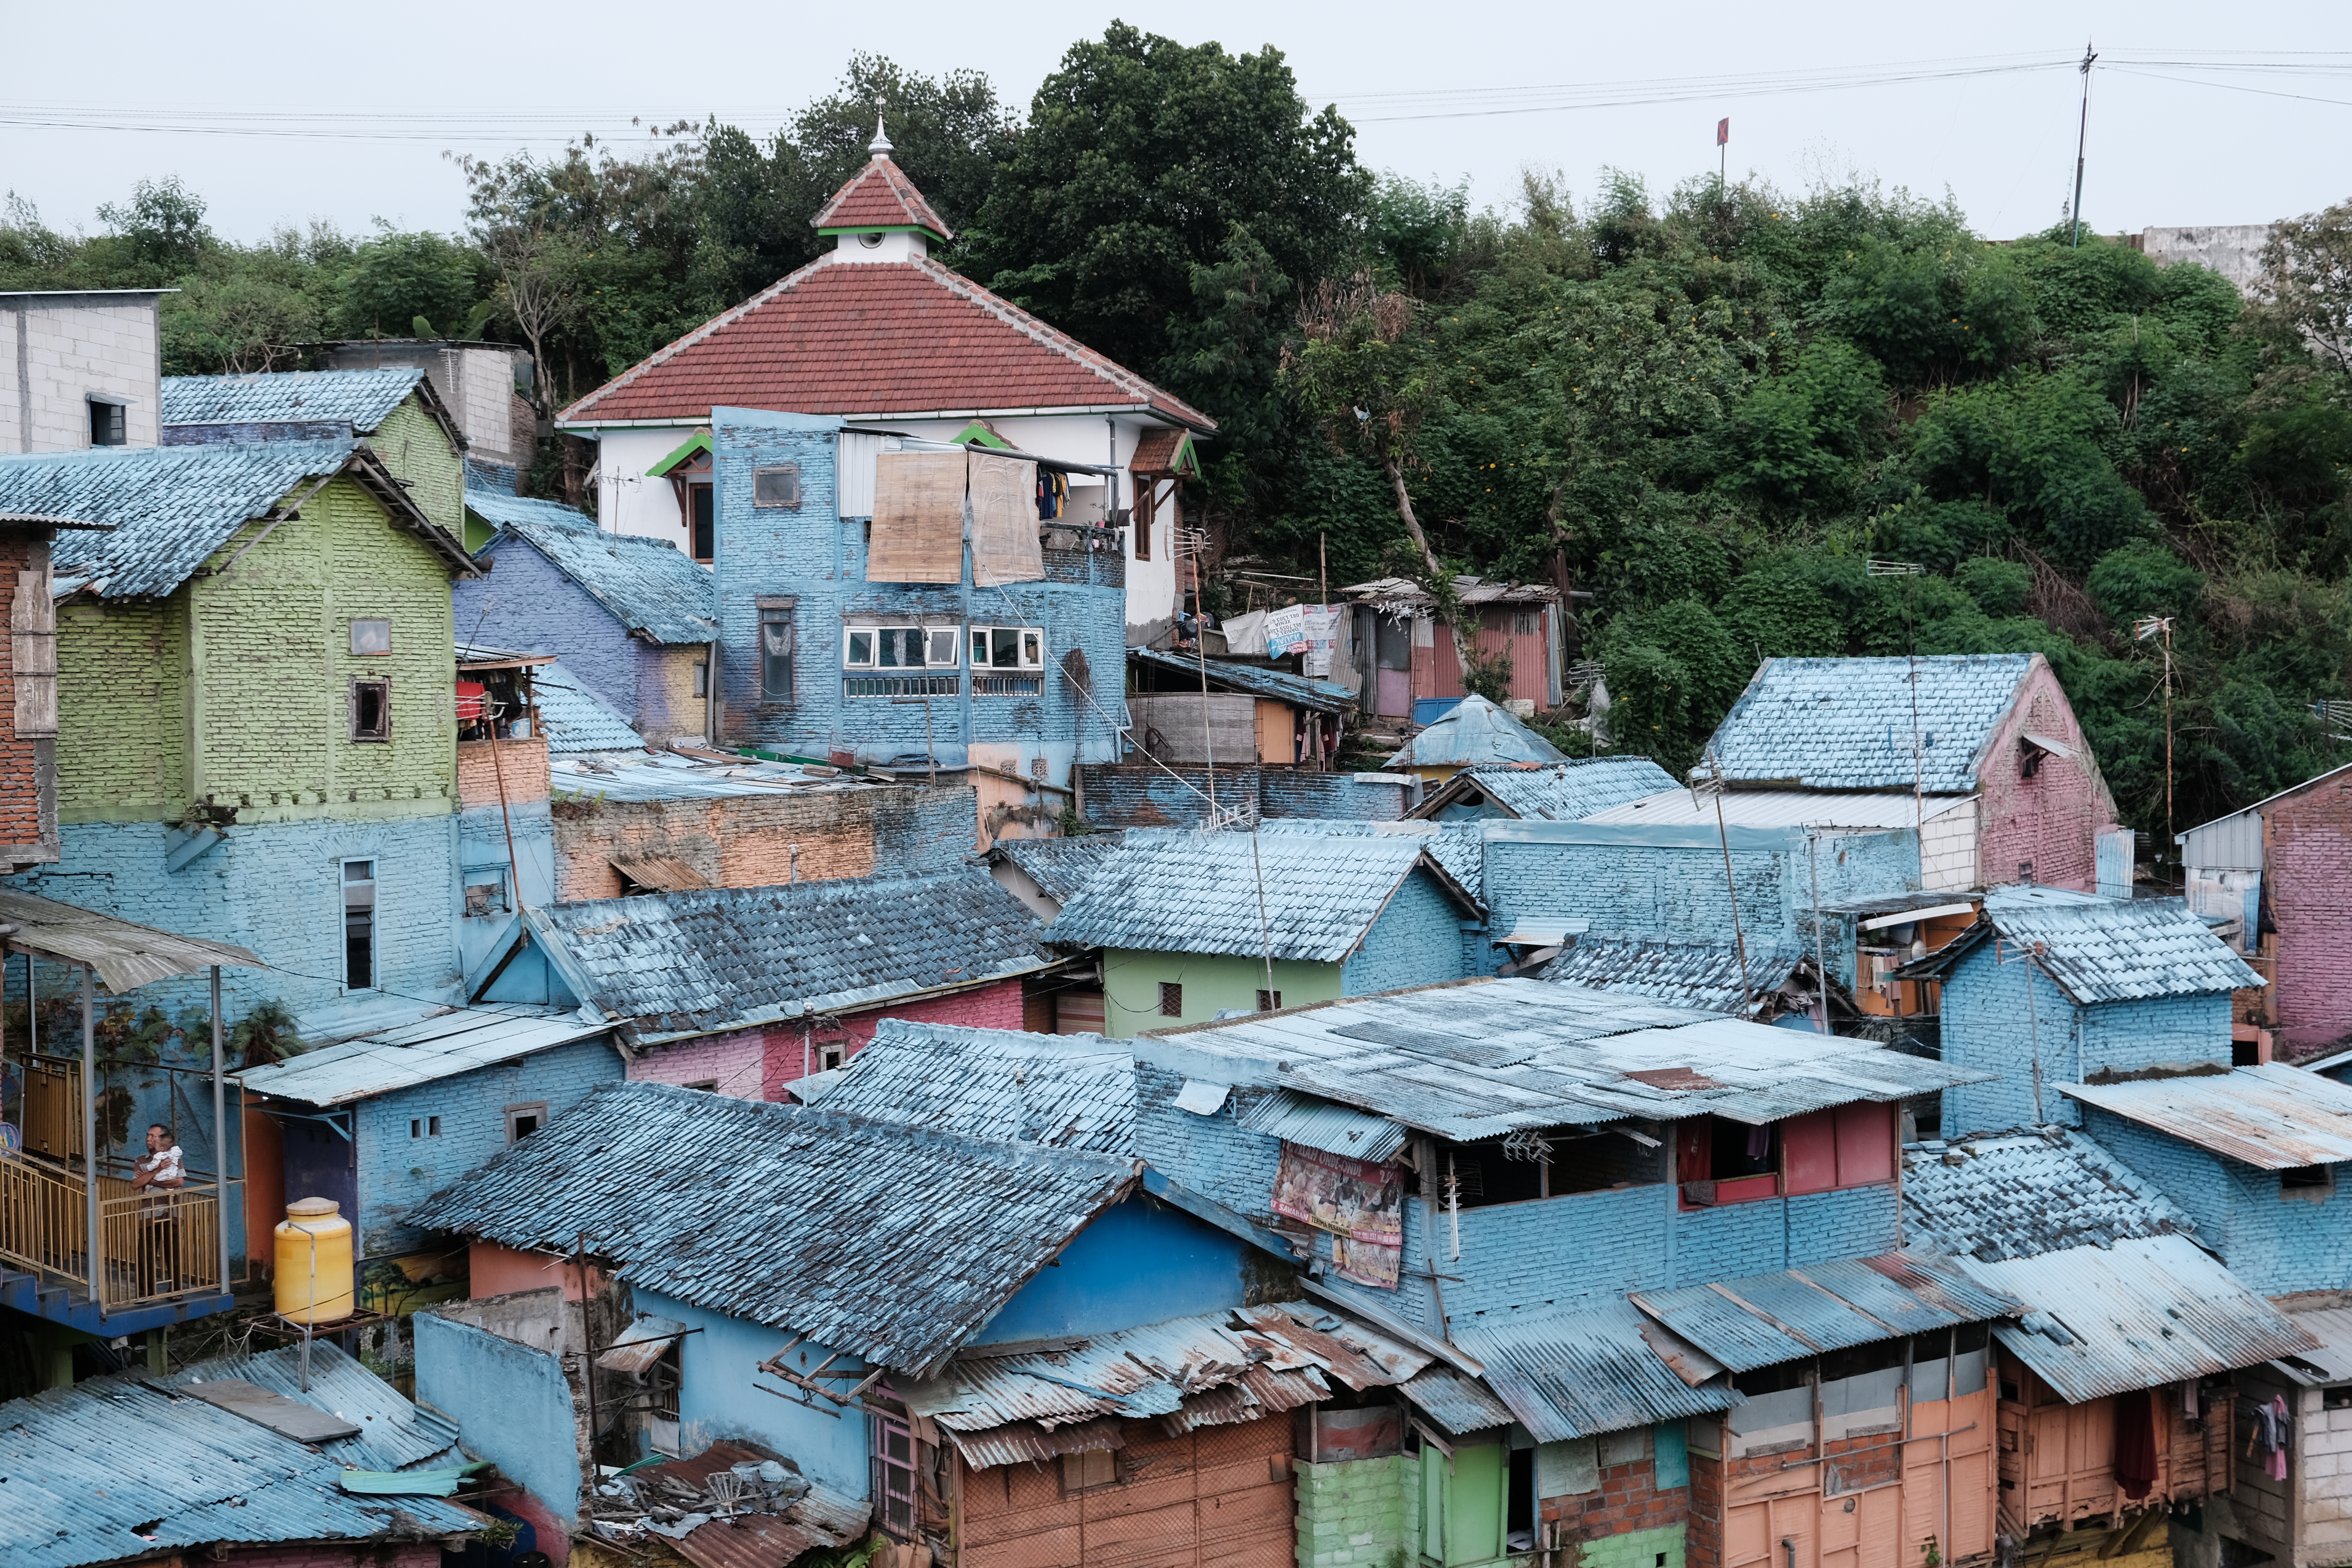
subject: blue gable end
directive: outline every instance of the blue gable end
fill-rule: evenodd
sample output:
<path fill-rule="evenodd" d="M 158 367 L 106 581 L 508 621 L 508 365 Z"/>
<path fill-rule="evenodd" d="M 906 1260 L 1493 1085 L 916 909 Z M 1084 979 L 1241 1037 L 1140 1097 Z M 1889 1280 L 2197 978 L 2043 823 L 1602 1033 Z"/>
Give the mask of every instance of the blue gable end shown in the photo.
<path fill-rule="evenodd" d="M 1140 1194 L 1105 1212 L 1013 1295 L 969 1342 L 996 1344 L 1066 1335 L 1106 1332 L 1244 1305 L 1253 1271 L 1278 1272 L 1283 1266 L 1228 1234 Z M 1259 1296 L 1265 1300 L 1286 1299 L 1296 1291 Z"/>
<path fill-rule="evenodd" d="M 1425 868 L 1414 869 L 1399 888 L 1372 925 L 1361 949 L 1342 963 L 1342 994 L 1355 995 L 1458 979 L 1465 974 L 1464 910 Z"/>
<path fill-rule="evenodd" d="M 839 1496 L 860 1500 L 870 1494 L 870 1441 L 865 1412 L 803 1401 L 791 1385 L 752 1371 L 760 1363 L 772 1358 L 797 1336 L 782 1331 L 703 1309 L 656 1291 L 638 1289 L 633 1297 L 636 1311 L 681 1323 L 693 1331 L 679 1341 L 679 1450 L 689 1457 L 721 1440 L 746 1442 L 789 1457 L 810 1481 Z M 866 1363 L 812 1342 L 793 1347 L 787 1363 L 805 1374 L 832 1360 L 832 1370 L 863 1371 Z M 845 1390 L 857 1380 L 853 1377 L 835 1384 Z"/>
<path fill-rule="evenodd" d="M 723 734 L 729 742 L 816 757 L 846 751 L 864 763 L 919 765 L 928 755 L 950 767 L 978 761 L 1027 774 L 1041 762 L 1048 781 L 1066 785 L 1074 762 L 1116 762 L 1120 748 L 1114 721 L 1124 722 L 1125 587 L 1118 552 L 1046 548 L 1044 581 L 975 586 L 968 544 L 959 584 L 896 584 L 866 581 L 869 520 L 839 516 L 836 481 L 841 421 L 737 409 L 714 409 L 713 432 Z M 892 690 L 848 696 L 843 634 L 852 616 L 956 628 L 961 650 L 970 626 L 1042 627 L 1045 667 L 1029 679 L 990 678 L 1004 690 L 976 690 L 971 669 L 938 670 L 929 701 L 894 701 Z M 758 646 L 762 617 L 787 617 L 793 635 L 790 695 L 763 692 Z M 755 469 L 786 464 L 799 469 L 799 506 L 754 506 Z M 1070 654 L 1083 654 L 1083 665 L 1084 692 L 1063 672 Z"/>
<path fill-rule="evenodd" d="M 502 534 L 483 550 L 494 568 L 488 575 L 458 583 L 455 587 L 456 624 L 461 640 L 488 647 L 556 655 L 573 676 L 626 716 L 637 714 L 641 663 L 655 655 L 652 646 L 636 637 L 605 607 L 522 537 Z"/>

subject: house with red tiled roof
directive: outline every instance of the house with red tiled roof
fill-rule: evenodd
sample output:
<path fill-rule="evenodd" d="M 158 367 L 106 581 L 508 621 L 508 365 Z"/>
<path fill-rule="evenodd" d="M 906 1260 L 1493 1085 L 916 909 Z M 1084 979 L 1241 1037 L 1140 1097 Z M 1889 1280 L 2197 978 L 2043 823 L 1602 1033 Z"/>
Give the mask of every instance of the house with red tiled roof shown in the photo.
<path fill-rule="evenodd" d="M 1040 519 L 1114 530 L 1126 561 L 1128 641 L 1144 644 L 1164 635 L 1178 605 L 1177 539 L 1184 480 L 1199 473 L 1194 441 L 1215 431 L 1213 418 L 929 257 L 953 232 L 890 156 L 891 145 L 878 125 L 870 160 L 811 220 L 836 248 L 642 362 L 561 413 L 559 427 L 599 442 L 597 511 L 608 527 L 670 541 L 704 562 L 719 545 L 709 435 L 713 407 L 751 408 L 841 417 L 839 505 L 870 504 L 872 486 L 858 479 L 899 437 L 983 443 L 1086 467 L 1039 500 Z"/>

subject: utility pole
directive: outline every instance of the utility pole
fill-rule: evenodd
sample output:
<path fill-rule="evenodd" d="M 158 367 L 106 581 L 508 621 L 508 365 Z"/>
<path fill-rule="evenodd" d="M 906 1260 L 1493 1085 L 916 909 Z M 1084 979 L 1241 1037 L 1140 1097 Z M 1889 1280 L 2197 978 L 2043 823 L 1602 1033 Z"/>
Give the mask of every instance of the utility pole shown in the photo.
<path fill-rule="evenodd" d="M 2087 111 L 2091 68 L 2097 57 L 2090 42 L 2086 40 L 2085 53 L 2078 68 L 2083 79 L 2081 121 L 2078 135 L 2077 175 L 2071 215 L 2073 222 L 2073 247 L 2078 250 L 2082 228 L 2081 209 L 2087 137 Z"/>
<path fill-rule="evenodd" d="M 1730 121 L 1727 116 L 1719 121 L 1717 130 L 1717 141 L 1719 152 L 1719 184 L 1727 184 L 1727 144 Z"/>

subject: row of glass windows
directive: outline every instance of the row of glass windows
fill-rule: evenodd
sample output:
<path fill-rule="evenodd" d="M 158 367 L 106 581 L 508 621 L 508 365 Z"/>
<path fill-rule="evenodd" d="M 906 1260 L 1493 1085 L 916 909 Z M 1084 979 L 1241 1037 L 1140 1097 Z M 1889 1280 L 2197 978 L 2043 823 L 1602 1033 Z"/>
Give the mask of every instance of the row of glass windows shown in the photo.
<path fill-rule="evenodd" d="M 959 667 L 961 639 L 955 627 L 877 626 L 845 628 L 844 635 L 844 666 L 858 669 L 947 668 Z M 969 628 L 968 644 L 971 667 L 975 669 L 1036 671 L 1044 667 L 1045 640 L 1040 627 L 972 626 Z"/>

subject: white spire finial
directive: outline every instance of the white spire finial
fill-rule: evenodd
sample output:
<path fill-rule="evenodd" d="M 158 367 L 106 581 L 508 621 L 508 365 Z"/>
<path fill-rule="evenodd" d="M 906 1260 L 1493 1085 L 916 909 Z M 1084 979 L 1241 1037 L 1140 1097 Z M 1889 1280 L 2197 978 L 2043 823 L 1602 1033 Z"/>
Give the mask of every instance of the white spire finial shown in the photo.
<path fill-rule="evenodd" d="M 877 103 L 877 121 L 875 138 L 869 144 L 869 152 L 875 159 L 878 160 L 887 156 L 893 150 L 893 145 L 887 138 L 883 127 L 883 120 L 880 107 Z"/>

